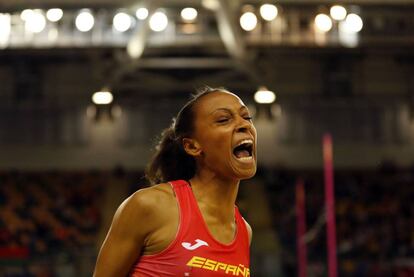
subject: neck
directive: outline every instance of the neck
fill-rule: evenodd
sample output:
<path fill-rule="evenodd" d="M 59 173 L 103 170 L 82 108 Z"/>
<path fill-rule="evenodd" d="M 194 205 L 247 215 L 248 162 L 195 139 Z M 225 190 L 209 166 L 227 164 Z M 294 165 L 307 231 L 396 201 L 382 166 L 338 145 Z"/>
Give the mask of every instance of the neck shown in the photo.
<path fill-rule="evenodd" d="M 216 175 L 207 173 L 198 172 L 190 181 L 192 189 L 200 208 L 204 209 L 209 213 L 214 214 L 220 221 L 227 222 L 234 222 L 234 206 L 236 201 L 239 185 L 239 180 L 225 180 L 220 178 Z"/>

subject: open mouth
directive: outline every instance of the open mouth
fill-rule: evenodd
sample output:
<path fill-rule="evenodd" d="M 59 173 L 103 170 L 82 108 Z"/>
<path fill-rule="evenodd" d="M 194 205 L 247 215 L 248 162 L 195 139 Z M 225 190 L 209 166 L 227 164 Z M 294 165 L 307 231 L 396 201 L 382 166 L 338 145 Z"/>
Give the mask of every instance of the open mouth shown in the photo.
<path fill-rule="evenodd" d="M 238 143 L 238 145 L 233 149 L 233 153 L 235 157 L 239 160 L 244 161 L 252 160 L 253 158 L 253 142 L 251 139 L 247 139 Z"/>

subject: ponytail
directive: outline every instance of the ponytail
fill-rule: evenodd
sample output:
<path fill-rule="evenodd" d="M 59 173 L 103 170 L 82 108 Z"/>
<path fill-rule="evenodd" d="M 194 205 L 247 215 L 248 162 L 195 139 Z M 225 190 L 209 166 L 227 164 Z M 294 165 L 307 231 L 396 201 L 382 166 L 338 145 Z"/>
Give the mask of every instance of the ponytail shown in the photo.
<path fill-rule="evenodd" d="M 146 177 L 150 182 L 152 184 L 163 183 L 172 180 L 183 179 L 188 180 L 194 176 L 196 168 L 195 159 L 186 153 L 182 145 L 180 137 L 176 137 L 173 125 L 163 131 L 161 135 L 161 138 L 156 148 L 156 152 L 153 157 L 146 170 Z"/>

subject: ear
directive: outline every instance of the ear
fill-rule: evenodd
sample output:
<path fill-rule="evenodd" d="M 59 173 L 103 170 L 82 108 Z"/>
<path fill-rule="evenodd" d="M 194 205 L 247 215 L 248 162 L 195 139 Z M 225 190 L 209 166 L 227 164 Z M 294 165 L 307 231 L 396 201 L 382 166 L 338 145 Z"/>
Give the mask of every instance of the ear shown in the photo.
<path fill-rule="evenodd" d="M 194 157 L 200 156 L 202 152 L 201 146 L 200 145 L 196 140 L 189 138 L 183 138 L 182 140 L 184 151 L 185 149 L 186 153 Z"/>

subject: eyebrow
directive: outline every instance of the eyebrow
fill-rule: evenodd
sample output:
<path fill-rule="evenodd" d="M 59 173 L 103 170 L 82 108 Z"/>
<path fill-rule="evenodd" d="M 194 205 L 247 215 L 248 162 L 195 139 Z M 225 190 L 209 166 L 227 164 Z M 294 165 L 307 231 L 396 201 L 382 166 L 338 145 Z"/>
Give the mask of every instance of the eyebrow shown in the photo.
<path fill-rule="evenodd" d="M 232 113 L 232 110 L 228 108 L 219 108 L 210 113 L 211 114 L 212 114 L 218 111 L 224 111 Z M 239 111 L 244 110 L 248 111 L 248 110 L 247 106 L 242 105 L 239 109 Z"/>

